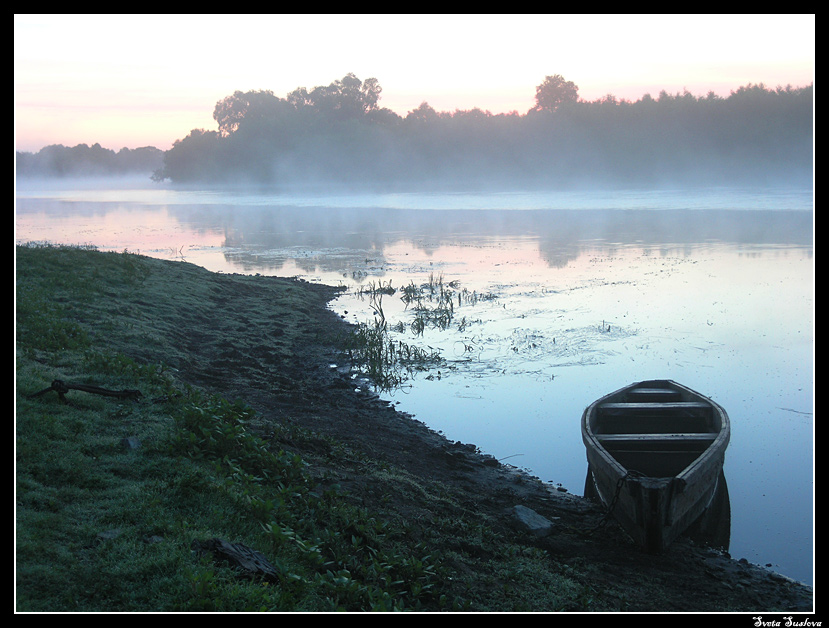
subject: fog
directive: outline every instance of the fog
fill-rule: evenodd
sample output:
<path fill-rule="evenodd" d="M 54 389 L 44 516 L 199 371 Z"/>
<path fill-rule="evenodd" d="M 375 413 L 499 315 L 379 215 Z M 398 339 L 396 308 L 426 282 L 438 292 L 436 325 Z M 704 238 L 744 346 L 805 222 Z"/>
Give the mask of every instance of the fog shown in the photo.
<path fill-rule="evenodd" d="M 193 129 L 165 152 L 149 147 L 115 152 L 97 145 L 49 146 L 36 153 L 17 153 L 17 178 L 142 174 L 178 186 L 251 188 L 260 185 L 281 190 L 306 190 L 427 192 L 608 189 L 731 186 L 812 186 L 814 137 L 813 87 L 742 86 L 727 97 L 661 93 L 655 98 L 647 94 L 633 103 L 610 96 L 591 102 L 578 100 L 578 87 L 556 74 L 537 87 L 537 106 L 523 114 L 492 114 L 479 108 L 438 112 L 425 102 L 404 117 L 380 106 L 380 82 L 349 74 L 325 87 L 300 88 L 280 98 L 269 91 L 236 92 L 215 104 L 214 116 L 218 130 Z"/>
<path fill-rule="evenodd" d="M 568 81 L 546 99 L 538 97 L 539 105 L 525 114 L 494 114 L 478 109 L 439 113 L 425 103 L 404 118 L 378 106 L 379 92 L 364 96 L 359 79 L 350 75 L 324 89 L 299 90 L 281 99 L 268 92 L 238 92 L 217 104 L 215 115 L 219 131 L 194 130 L 165 155 L 165 166 L 157 175 L 173 182 L 256 183 L 295 186 L 331 185 L 354 189 L 441 190 L 592 189 L 608 187 L 808 184 L 812 175 L 813 137 L 812 88 L 770 90 L 761 85 L 742 87 L 727 98 L 660 93 L 658 100 L 647 96 L 633 103 L 608 97 L 594 102 L 576 101 L 577 88 Z"/>

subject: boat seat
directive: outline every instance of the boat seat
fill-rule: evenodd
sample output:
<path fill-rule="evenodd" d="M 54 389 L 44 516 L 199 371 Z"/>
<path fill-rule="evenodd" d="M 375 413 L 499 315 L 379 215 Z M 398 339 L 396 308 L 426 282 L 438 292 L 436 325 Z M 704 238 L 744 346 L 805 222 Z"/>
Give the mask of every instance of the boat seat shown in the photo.
<path fill-rule="evenodd" d="M 608 414 L 653 412 L 656 413 L 687 413 L 691 414 L 695 413 L 706 412 L 710 413 L 711 408 L 711 404 L 703 402 L 664 402 L 660 403 L 638 402 L 604 403 L 598 406 L 598 412 L 602 415 Z"/>
<path fill-rule="evenodd" d="M 627 450 L 657 451 L 658 450 L 667 451 L 704 450 L 717 438 L 718 432 L 702 432 L 700 433 L 647 433 L 595 434 L 596 438 L 605 449 L 614 451 Z"/>
<path fill-rule="evenodd" d="M 666 402 L 662 403 L 604 403 L 596 408 L 596 422 L 593 429 L 597 433 L 619 434 L 623 433 L 647 434 L 696 433 L 713 431 L 713 420 L 712 405 L 702 402 Z"/>
<path fill-rule="evenodd" d="M 680 391 L 670 388 L 644 387 L 638 387 L 629 390 L 626 396 L 628 401 L 652 401 L 663 402 L 672 401 L 674 402 L 683 400 Z"/>
<path fill-rule="evenodd" d="M 678 440 L 701 441 L 713 441 L 717 436 L 718 432 L 703 432 L 699 433 L 650 433 L 644 434 L 640 433 L 596 434 L 596 438 L 601 441 L 618 441 L 633 440 L 637 441 L 648 440 L 656 440 L 673 441 Z"/>

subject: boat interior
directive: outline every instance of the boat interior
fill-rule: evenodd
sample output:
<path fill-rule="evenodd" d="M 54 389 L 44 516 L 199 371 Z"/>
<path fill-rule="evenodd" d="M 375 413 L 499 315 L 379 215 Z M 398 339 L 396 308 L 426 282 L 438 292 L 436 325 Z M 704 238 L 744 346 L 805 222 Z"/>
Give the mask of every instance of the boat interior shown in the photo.
<path fill-rule="evenodd" d="M 591 428 L 598 442 L 625 468 L 649 477 L 672 477 L 680 473 L 703 453 L 715 441 L 720 426 L 715 424 L 716 418 L 712 405 L 698 398 L 691 398 L 685 393 L 660 382 L 649 382 L 601 403 L 596 409 Z"/>

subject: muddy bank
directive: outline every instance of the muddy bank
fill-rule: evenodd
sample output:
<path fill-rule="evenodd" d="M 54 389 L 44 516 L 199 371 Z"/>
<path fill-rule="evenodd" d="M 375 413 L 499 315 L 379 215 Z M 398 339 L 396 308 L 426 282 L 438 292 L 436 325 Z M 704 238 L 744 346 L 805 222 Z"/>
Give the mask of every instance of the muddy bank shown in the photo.
<path fill-rule="evenodd" d="M 372 393 L 346 369 L 338 347 L 351 328 L 325 306 L 337 293 L 337 289 L 288 279 L 210 273 L 192 265 L 146 260 L 151 271 L 130 307 L 133 316 L 148 323 L 138 357 L 172 366 L 180 379 L 247 403 L 259 413 L 256 429 L 264 438 L 274 438 L 272 425 L 286 424 L 313 431 L 319 437 L 296 439 L 281 435 L 279 445 L 299 452 L 317 476 L 342 487 L 352 501 L 405 520 L 415 536 L 427 527 L 455 519 L 474 520 L 513 542 L 546 551 L 552 561 L 568 565 L 568 575 L 592 593 L 591 609 L 666 612 L 805 612 L 813 610 L 813 590 L 770 571 L 684 540 L 675 543 L 663 557 L 642 554 L 613 522 L 600 526 L 604 512 L 593 503 L 544 483 L 492 458 L 471 444 L 452 442 Z M 452 550 L 453 567 L 466 581 L 493 582 L 487 549 L 447 533 L 437 550 Z M 544 535 L 533 535 L 515 519 L 515 506 L 526 506 L 552 524 Z"/>

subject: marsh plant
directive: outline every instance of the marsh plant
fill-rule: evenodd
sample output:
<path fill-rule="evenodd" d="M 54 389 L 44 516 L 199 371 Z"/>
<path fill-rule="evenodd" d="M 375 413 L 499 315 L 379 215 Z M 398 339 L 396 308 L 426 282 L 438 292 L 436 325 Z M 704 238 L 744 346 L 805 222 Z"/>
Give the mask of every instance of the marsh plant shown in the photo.
<path fill-rule="evenodd" d="M 373 321 L 360 324 L 345 338 L 342 344 L 352 363 L 359 365 L 372 382 L 381 390 L 386 391 L 398 388 L 417 371 L 424 371 L 442 362 L 439 352 L 432 349 L 423 349 L 393 338 L 391 332 L 404 332 L 404 326 L 400 323 L 394 326 L 389 325 L 383 307 L 383 296 L 395 294 L 396 289 L 392 287 L 390 280 L 386 285 L 381 281 L 376 283 L 371 282 L 357 291 L 357 297 L 367 300 L 373 314 Z"/>
<path fill-rule="evenodd" d="M 490 293 L 483 294 L 460 287 L 460 281 L 445 281 L 442 274 L 431 273 L 428 282 L 418 285 L 412 282 L 400 289 L 400 299 L 414 315 L 408 325 L 403 320 L 390 325 L 383 308 L 383 297 L 397 294 L 398 290 L 392 286 L 392 282 L 370 282 L 357 291 L 357 296 L 367 301 L 373 313 L 373 322 L 361 323 L 345 342 L 345 347 L 353 363 L 359 364 L 371 380 L 382 390 L 390 390 L 399 387 L 417 372 L 440 366 L 444 361 L 439 351 L 431 347 L 421 348 L 395 338 L 392 334 L 404 334 L 407 327 L 415 337 L 422 336 L 427 329 L 446 330 L 455 325 L 461 332 L 473 322 L 463 316 L 456 320 L 455 313 L 458 307 L 477 304 L 480 300 L 493 300 L 496 296 Z"/>
<path fill-rule="evenodd" d="M 380 390 L 387 391 L 398 388 L 418 371 L 425 371 L 444 362 L 439 352 L 431 348 L 423 349 L 393 338 L 390 333 L 391 329 L 382 314 L 372 323 L 361 323 L 344 341 L 344 348 L 352 362 L 360 366 L 371 380 Z"/>
<path fill-rule="evenodd" d="M 391 286 L 391 280 L 385 286 L 382 281 L 375 282 L 370 282 L 364 287 L 360 287 L 357 292 L 357 296 L 362 299 L 368 299 L 369 305 L 374 312 L 375 322 L 381 324 L 385 324 L 385 314 L 382 307 L 383 295 L 395 295 L 396 289 Z"/>
<path fill-rule="evenodd" d="M 414 314 L 414 319 L 411 324 L 411 330 L 416 335 L 422 335 L 427 328 L 443 330 L 449 329 L 455 322 L 455 309 L 467 305 L 474 305 L 483 300 L 492 300 L 496 298 L 494 294 L 488 293 L 483 294 L 460 287 L 460 282 L 456 280 L 446 282 L 441 274 L 431 273 L 427 282 L 418 286 L 412 282 L 402 289 L 401 299 L 409 310 L 410 307 Z M 465 316 L 457 324 L 461 331 L 470 323 Z"/>

